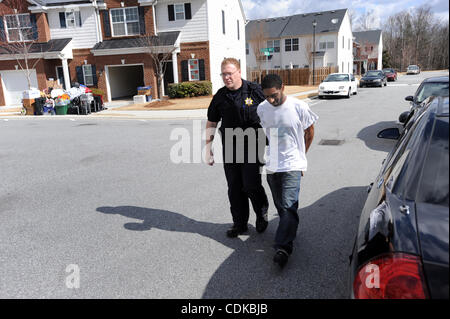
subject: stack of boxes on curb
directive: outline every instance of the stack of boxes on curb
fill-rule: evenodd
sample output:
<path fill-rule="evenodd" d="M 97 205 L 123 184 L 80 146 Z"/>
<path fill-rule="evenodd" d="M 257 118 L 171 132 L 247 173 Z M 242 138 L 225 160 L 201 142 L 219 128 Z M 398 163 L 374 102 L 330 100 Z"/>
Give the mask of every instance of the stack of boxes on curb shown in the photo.
<path fill-rule="evenodd" d="M 34 109 L 35 99 L 41 97 L 41 94 L 39 90 L 35 88 L 30 88 L 32 89 L 23 92 L 22 97 L 22 103 L 26 110 L 26 115 L 34 115 Z"/>
<path fill-rule="evenodd" d="M 144 103 L 149 102 L 152 100 L 151 91 L 152 86 L 143 86 L 137 88 L 138 92 L 138 95 L 134 96 L 133 100 L 134 104 Z"/>

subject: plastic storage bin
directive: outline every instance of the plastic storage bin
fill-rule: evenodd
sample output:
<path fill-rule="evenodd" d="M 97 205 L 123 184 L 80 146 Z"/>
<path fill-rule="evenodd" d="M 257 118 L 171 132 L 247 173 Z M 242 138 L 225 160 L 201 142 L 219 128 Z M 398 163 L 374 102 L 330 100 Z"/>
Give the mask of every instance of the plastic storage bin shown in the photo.
<path fill-rule="evenodd" d="M 55 107 L 56 115 L 66 115 L 69 107 L 70 105 L 71 104 L 67 104 L 63 105 L 56 105 Z"/>

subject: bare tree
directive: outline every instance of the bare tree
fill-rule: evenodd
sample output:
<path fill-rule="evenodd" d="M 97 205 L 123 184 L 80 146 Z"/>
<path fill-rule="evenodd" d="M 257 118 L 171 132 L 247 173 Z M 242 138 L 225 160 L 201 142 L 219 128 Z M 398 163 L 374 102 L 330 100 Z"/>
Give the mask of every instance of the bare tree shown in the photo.
<path fill-rule="evenodd" d="M 392 66 L 404 71 L 409 64 L 417 64 L 423 69 L 437 69 L 448 68 L 449 48 L 449 24 L 448 20 L 440 21 L 434 18 L 429 6 L 425 5 L 408 11 L 406 10 L 390 16 L 383 27 L 383 35 L 384 47 L 388 52 L 392 59 Z"/>
<path fill-rule="evenodd" d="M 38 44 L 37 28 L 35 27 L 36 21 L 31 21 L 36 16 L 22 13 L 27 12 L 27 1 L 19 0 L 4 0 L 0 5 L 0 12 L 2 27 L 0 30 L 0 54 L 6 54 L 12 56 L 17 62 L 18 67 L 25 72 L 29 90 L 31 87 L 31 76 L 34 69 L 42 58 L 42 53 L 49 51 L 52 48 L 48 45 Z"/>
<path fill-rule="evenodd" d="M 355 22 L 355 31 L 365 31 L 370 30 L 376 27 L 377 23 L 377 19 L 373 10 L 368 10 L 357 18 Z"/>
<path fill-rule="evenodd" d="M 164 39 L 158 36 L 153 36 L 149 35 L 138 38 L 137 41 L 141 42 L 142 46 L 146 48 L 145 53 L 149 55 L 152 60 L 154 67 L 157 80 L 157 86 L 158 96 L 161 100 L 163 96 L 163 79 L 167 66 L 167 62 L 171 60 L 173 52 L 177 49 L 175 45 L 169 44 L 164 42 Z"/>
<path fill-rule="evenodd" d="M 262 64 L 266 61 L 266 57 L 262 51 L 262 49 L 266 48 L 267 40 L 267 36 L 265 30 L 265 21 L 259 21 L 254 23 L 250 29 L 251 38 L 247 41 L 251 47 L 255 57 L 256 61 L 256 70 L 258 71 L 258 75 L 259 83 L 261 83 L 262 69 Z"/>

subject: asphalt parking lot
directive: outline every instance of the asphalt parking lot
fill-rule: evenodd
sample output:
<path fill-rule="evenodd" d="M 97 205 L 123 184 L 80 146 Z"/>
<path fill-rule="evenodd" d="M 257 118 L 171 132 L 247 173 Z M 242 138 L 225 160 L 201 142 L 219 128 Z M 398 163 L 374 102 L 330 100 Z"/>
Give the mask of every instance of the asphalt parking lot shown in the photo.
<path fill-rule="evenodd" d="M 309 169 L 302 180 L 300 198 L 300 224 L 294 253 L 287 266 L 281 272 L 272 262 L 273 251 L 271 247 L 278 220 L 267 183 L 263 181 L 270 200 L 270 225 L 264 234 L 257 234 L 253 226 L 247 235 L 234 239 L 226 238 L 225 233 L 231 222 L 223 167 L 219 164 L 211 167 L 201 163 L 173 163 L 170 154 L 178 140 L 170 138 L 176 129 L 184 129 L 192 136 L 197 127 L 204 127 L 205 120 L 171 120 L 88 118 L 22 118 L 0 119 L 0 298 L 333 298 L 347 298 L 347 266 L 360 212 L 365 200 L 367 187 L 376 176 L 382 161 L 393 146 L 393 142 L 375 138 L 378 131 L 395 125 L 399 114 L 409 108 L 404 96 L 412 95 L 423 78 L 447 73 L 423 72 L 419 75 L 400 76 L 398 82 L 389 82 L 387 87 L 359 89 L 358 95 L 345 99 L 309 100 L 311 108 L 319 117 L 315 130 L 316 134 L 308 156 Z M 71 287 L 67 281 L 74 268 L 79 274 L 79 287 Z M 195 161 L 202 146 L 192 139 L 190 158 Z M 341 145 L 319 145 L 323 140 L 341 140 Z M 249 221 L 254 225 L 254 215 Z"/>

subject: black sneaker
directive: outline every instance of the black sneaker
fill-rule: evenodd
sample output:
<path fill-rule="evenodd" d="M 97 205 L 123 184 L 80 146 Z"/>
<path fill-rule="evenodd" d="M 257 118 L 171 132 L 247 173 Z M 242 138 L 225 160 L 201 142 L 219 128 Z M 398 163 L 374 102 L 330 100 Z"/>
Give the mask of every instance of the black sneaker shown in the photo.
<path fill-rule="evenodd" d="M 234 238 L 241 234 L 245 233 L 248 229 L 248 227 L 247 226 L 243 227 L 239 227 L 233 226 L 229 229 L 228 229 L 226 233 L 228 237 L 233 238 Z"/>
<path fill-rule="evenodd" d="M 276 253 L 273 259 L 273 261 L 279 265 L 282 269 L 285 266 L 288 260 L 289 256 L 287 252 L 283 250 L 279 249 Z"/>
<path fill-rule="evenodd" d="M 256 229 L 258 233 L 261 233 L 265 231 L 268 226 L 268 217 L 267 213 L 261 216 L 257 216 L 256 223 Z"/>

